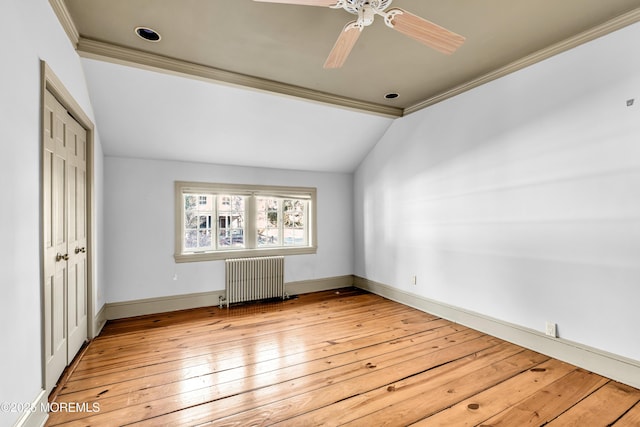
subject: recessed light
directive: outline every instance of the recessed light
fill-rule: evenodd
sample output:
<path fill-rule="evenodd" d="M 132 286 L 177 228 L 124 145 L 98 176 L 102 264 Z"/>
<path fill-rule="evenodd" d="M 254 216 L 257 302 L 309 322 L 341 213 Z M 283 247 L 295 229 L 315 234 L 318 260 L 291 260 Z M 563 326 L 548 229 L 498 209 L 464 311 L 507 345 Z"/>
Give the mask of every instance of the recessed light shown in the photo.
<path fill-rule="evenodd" d="M 399 97 L 399 94 L 397 93 L 388 93 L 383 96 L 387 99 L 395 99 Z"/>
<path fill-rule="evenodd" d="M 135 29 L 135 33 L 141 38 L 147 41 L 153 42 L 157 42 L 161 40 L 161 35 L 156 31 L 150 28 L 146 27 L 136 27 Z"/>

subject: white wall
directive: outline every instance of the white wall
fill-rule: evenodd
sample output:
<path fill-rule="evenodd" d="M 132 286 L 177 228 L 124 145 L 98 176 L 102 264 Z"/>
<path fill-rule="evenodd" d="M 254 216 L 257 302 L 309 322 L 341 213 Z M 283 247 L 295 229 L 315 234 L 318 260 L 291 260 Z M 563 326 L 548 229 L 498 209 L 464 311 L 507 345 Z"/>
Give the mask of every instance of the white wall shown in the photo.
<path fill-rule="evenodd" d="M 4 204 L 0 212 L 0 268 L 3 273 L 0 288 L 0 333 L 3 349 L 0 353 L 2 376 L 0 383 L 0 402 L 32 402 L 38 395 L 42 387 L 41 368 L 41 340 L 40 205 L 40 60 L 45 59 L 89 117 L 93 116 L 79 59 L 46 0 L 22 0 L 18 1 L 3 1 L 0 7 L 0 51 L 3 55 L 0 70 L 0 140 L 2 151 L 0 158 L 0 196 Z M 0 426 L 12 425 L 22 414 L 0 411 Z M 100 143 L 97 139 L 97 156 L 101 154 Z M 94 275 L 94 283 L 99 287 L 99 278 Z M 9 346 L 12 351 L 4 351 Z"/>
<path fill-rule="evenodd" d="M 558 322 L 560 337 L 640 361 L 640 342 L 636 328 L 640 323 L 640 78 L 640 23 L 396 121 L 355 173 L 355 273 L 359 276 L 434 300 L 536 330 L 543 331 L 546 320 Z M 625 106 L 628 98 L 637 98 L 634 107 Z M 411 275 L 417 275 L 417 285 L 410 285 Z"/>
<path fill-rule="evenodd" d="M 316 187 L 318 208 L 318 254 L 287 256 L 285 263 L 285 281 L 290 282 L 313 279 L 319 279 L 353 274 L 353 213 L 352 208 L 353 180 L 351 174 L 304 172 L 180 162 L 105 157 L 105 260 L 107 303 L 220 290 L 224 289 L 224 262 L 218 261 L 175 264 L 174 259 L 174 181 L 190 181 Z M 179 280 L 172 280 L 175 273 Z"/>

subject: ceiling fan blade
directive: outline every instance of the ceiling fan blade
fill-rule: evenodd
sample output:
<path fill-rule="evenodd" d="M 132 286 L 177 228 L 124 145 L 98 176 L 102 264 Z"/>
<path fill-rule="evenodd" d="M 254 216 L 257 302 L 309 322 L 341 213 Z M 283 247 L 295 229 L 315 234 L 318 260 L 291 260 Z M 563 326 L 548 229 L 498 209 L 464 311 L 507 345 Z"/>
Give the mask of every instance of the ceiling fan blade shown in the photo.
<path fill-rule="evenodd" d="M 392 9 L 387 11 L 392 28 L 407 36 L 412 38 L 434 49 L 446 54 L 452 54 L 464 43 L 465 37 L 448 30 L 425 19 L 401 9 Z"/>
<path fill-rule="evenodd" d="M 340 34 L 324 64 L 323 68 L 327 69 L 332 68 L 340 68 L 345 62 L 353 47 L 359 38 L 361 31 L 361 26 L 356 25 L 356 21 L 352 21 L 345 26 Z"/>
<path fill-rule="evenodd" d="M 291 4 L 298 5 L 321 6 L 326 6 L 326 7 L 335 5 L 337 2 L 337 0 L 253 0 L 260 2 L 276 3 Z"/>

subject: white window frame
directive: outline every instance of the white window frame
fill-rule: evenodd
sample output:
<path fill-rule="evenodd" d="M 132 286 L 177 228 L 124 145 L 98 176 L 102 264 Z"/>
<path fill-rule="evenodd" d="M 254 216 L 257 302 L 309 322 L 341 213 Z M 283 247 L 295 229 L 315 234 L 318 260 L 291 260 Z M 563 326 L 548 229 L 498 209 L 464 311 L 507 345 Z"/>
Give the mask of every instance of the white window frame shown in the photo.
<path fill-rule="evenodd" d="M 211 183 L 175 181 L 175 249 L 174 258 L 177 263 L 219 260 L 246 257 L 283 255 L 312 254 L 317 253 L 316 200 L 317 188 L 309 187 L 292 187 Z M 245 248 L 229 248 L 195 252 L 185 250 L 183 246 L 185 238 L 184 211 L 184 201 L 183 194 L 197 194 L 228 195 L 239 195 L 245 197 Z M 306 216 L 307 232 L 307 244 L 303 246 L 265 246 L 259 247 L 257 241 L 257 212 L 256 197 L 272 197 L 281 198 L 304 199 L 308 201 Z M 217 239 L 217 233 L 213 234 L 211 239 Z M 217 218 L 212 218 L 213 223 L 217 223 Z"/>

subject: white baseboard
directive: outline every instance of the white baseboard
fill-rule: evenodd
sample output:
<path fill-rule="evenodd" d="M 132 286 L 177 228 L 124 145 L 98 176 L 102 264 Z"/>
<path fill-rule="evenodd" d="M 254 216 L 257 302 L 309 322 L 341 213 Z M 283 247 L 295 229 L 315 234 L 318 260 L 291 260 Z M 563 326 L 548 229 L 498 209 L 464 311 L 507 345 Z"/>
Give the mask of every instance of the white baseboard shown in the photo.
<path fill-rule="evenodd" d="M 550 337 L 538 331 L 506 322 L 484 315 L 452 306 L 360 277 L 355 276 L 353 285 L 389 299 L 443 318 L 518 345 L 563 361 L 636 388 L 640 388 L 640 362 L 581 344 L 564 339 Z"/>
<path fill-rule="evenodd" d="M 93 339 L 99 335 L 107 321 L 106 312 L 106 304 L 104 304 L 97 314 L 94 319 L 93 336 L 89 338 Z"/>
<path fill-rule="evenodd" d="M 44 426 L 48 418 L 48 412 L 45 410 L 48 402 L 48 396 L 45 390 L 41 390 L 37 397 L 31 404 L 31 411 L 26 412 L 16 423 L 13 427 L 40 427 Z"/>
<path fill-rule="evenodd" d="M 219 290 L 202 293 L 196 293 L 173 296 L 137 300 L 112 303 L 107 303 L 96 317 L 96 322 L 99 322 L 98 318 L 102 316 L 103 321 L 172 311 L 219 305 L 219 298 L 225 296 L 225 290 Z M 353 275 L 342 276 L 285 283 L 286 292 L 290 295 L 294 295 L 353 286 Z"/>
<path fill-rule="evenodd" d="M 224 296 L 224 290 L 201 293 L 196 293 L 164 297 L 152 298 L 105 304 L 105 318 L 109 320 L 159 313 L 218 305 L 220 296 Z"/>
<path fill-rule="evenodd" d="M 314 292 L 318 292 L 354 286 L 353 285 L 354 277 L 351 275 L 347 275 L 343 276 L 339 276 L 327 278 L 290 282 L 285 284 L 285 289 L 289 295 L 295 295 Z"/>

